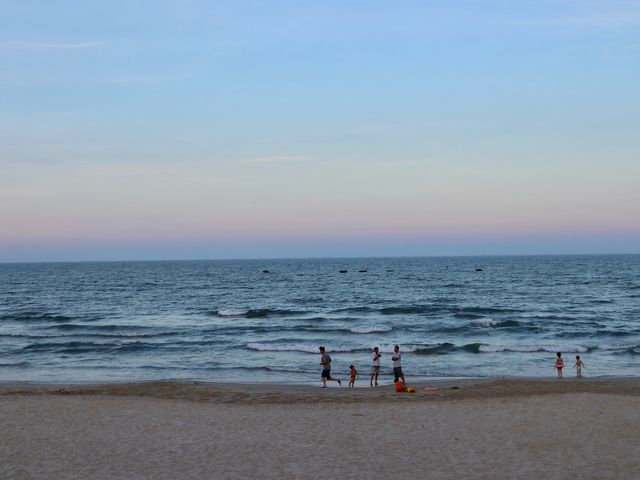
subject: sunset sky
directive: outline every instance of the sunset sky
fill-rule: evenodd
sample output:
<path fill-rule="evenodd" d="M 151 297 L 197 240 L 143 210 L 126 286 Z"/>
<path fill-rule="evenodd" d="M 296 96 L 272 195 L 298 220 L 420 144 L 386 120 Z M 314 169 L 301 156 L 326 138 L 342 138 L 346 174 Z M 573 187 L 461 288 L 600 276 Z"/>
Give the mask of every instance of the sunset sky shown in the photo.
<path fill-rule="evenodd" d="M 640 1 L 300 1 L 112 1 L 104 2 L 7 0 L 0 7 L 0 261 L 502 254 L 640 252 Z"/>

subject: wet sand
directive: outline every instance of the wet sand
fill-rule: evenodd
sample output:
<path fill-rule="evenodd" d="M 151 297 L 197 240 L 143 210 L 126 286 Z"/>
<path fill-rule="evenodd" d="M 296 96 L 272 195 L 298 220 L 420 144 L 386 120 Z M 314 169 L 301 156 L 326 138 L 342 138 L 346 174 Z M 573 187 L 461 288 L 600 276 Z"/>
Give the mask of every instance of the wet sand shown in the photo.
<path fill-rule="evenodd" d="M 234 385 L 197 382 L 151 382 L 99 385 L 54 385 L 0 384 L 0 478 L 96 478 L 158 479 L 191 478 L 242 479 L 247 478 L 307 478 L 326 475 L 332 478 L 360 478 L 385 476 L 423 478 L 640 478 L 640 379 L 488 380 L 450 381 L 416 385 L 416 394 L 396 394 L 392 386 L 350 389 L 344 387 L 325 389 L 307 385 Z"/>

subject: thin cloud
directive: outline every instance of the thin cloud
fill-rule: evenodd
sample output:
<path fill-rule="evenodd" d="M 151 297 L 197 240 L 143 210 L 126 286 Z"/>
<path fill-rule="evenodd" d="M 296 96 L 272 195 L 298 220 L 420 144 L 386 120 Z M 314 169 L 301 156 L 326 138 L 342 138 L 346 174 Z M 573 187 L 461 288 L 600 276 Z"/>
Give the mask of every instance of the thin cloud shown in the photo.
<path fill-rule="evenodd" d="M 559 17 L 549 18 L 509 20 L 507 23 L 518 26 L 547 27 L 565 27 L 588 28 L 627 28 L 640 26 L 640 14 L 637 12 L 609 12 L 611 13 L 589 14 L 590 15 Z"/>
<path fill-rule="evenodd" d="M 64 50 L 85 49 L 97 47 L 103 45 L 103 43 L 94 41 L 89 42 L 69 43 L 36 42 L 20 41 L 5 41 L 0 43 L 0 49 L 15 50 Z"/>
<path fill-rule="evenodd" d="M 313 161 L 313 158 L 308 156 L 286 155 L 273 155 L 269 156 L 262 156 L 244 160 L 243 163 L 250 164 L 267 164 L 290 163 L 301 163 Z"/>
<path fill-rule="evenodd" d="M 640 15 L 632 13 L 618 13 L 614 14 L 594 15 L 580 17 L 570 17 L 553 20 L 549 23 L 556 25 L 567 26 L 603 28 L 618 27 L 634 27 L 640 25 Z"/>
<path fill-rule="evenodd" d="M 121 76 L 106 78 L 108 83 L 125 85 L 148 84 L 158 84 L 168 82 L 187 80 L 192 79 L 193 75 L 189 73 L 180 73 L 182 74 L 162 75 L 141 75 Z"/>

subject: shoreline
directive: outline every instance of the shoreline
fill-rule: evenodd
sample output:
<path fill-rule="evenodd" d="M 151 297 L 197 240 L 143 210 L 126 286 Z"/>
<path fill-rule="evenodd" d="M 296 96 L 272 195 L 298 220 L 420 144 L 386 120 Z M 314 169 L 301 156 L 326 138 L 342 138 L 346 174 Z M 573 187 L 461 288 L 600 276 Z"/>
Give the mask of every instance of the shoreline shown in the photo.
<path fill-rule="evenodd" d="M 0 383 L 0 397 L 25 396 L 77 396 L 81 397 L 96 396 L 139 397 L 215 403 L 268 404 L 314 404 L 328 401 L 334 404 L 375 403 L 405 401 L 434 401 L 484 399 L 585 393 L 633 396 L 640 396 L 640 377 L 601 377 L 580 379 L 572 378 L 488 378 L 444 379 L 429 381 L 407 382 L 417 390 L 412 394 L 395 392 L 393 383 L 371 388 L 363 382 L 355 388 L 348 388 L 344 380 L 342 388 L 332 383 L 328 389 L 320 389 L 320 382 L 297 384 L 233 383 L 191 381 L 151 381 L 86 384 L 59 383 L 53 384 L 31 383 Z"/>
<path fill-rule="evenodd" d="M 0 379 L 0 391 L 4 386 L 13 385 L 56 386 L 64 385 L 77 386 L 117 385 L 124 384 L 167 383 L 192 383 L 216 385 L 276 386 L 284 387 L 293 386 L 316 386 L 322 383 L 314 378 L 313 380 L 303 381 L 241 381 L 212 379 L 211 380 L 168 378 L 156 378 L 128 380 L 129 379 L 104 381 L 47 381 L 31 380 L 17 381 Z M 416 384 L 435 383 L 463 381 L 479 381 L 477 382 L 504 380 L 509 381 L 545 381 L 556 380 L 555 376 L 548 375 L 546 376 L 496 376 L 430 377 L 417 376 L 409 378 L 413 381 L 408 383 Z M 573 375 L 564 377 L 562 381 L 593 381 L 610 380 L 615 381 L 636 380 L 640 381 L 640 375 L 612 375 L 584 376 L 579 380 Z M 392 385 L 393 381 L 388 379 L 393 374 L 379 377 L 379 384 Z M 369 375 L 367 374 L 358 379 L 358 384 L 369 383 Z M 348 371 L 341 377 L 345 383 L 348 383 Z M 357 388 L 363 388 L 359 384 Z"/>

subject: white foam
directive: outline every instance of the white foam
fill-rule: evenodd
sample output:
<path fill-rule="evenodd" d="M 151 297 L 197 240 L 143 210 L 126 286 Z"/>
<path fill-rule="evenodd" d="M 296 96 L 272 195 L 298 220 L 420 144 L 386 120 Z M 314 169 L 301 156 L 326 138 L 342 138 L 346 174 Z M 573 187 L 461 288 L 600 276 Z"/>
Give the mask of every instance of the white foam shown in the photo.
<path fill-rule="evenodd" d="M 248 349 L 260 351 L 287 351 L 294 352 L 296 351 L 310 353 L 319 353 L 319 344 L 307 344 L 301 343 L 283 344 L 265 343 L 253 342 L 246 345 Z M 351 352 L 354 347 L 338 346 L 327 346 L 327 352 Z"/>
<path fill-rule="evenodd" d="M 273 351 L 294 352 L 319 353 L 319 344 L 315 343 L 312 344 L 308 343 L 271 343 L 251 342 L 246 345 L 246 348 L 259 351 Z M 362 351 L 366 351 L 370 347 L 351 345 L 335 345 L 325 344 L 328 353 L 340 353 Z M 412 345 L 400 345 L 401 353 L 414 352 L 419 348 L 424 348 L 424 346 Z M 382 345 L 378 345 L 372 344 L 370 349 L 377 345 L 382 353 L 392 353 L 394 349 L 394 344 Z"/>
<path fill-rule="evenodd" d="M 392 330 L 392 327 L 388 326 L 374 326 L 370 327 L 354 327 L 349 330 L 353 333 L 361 334 L 376 333 L 388 332 Z"/>
<path fill-rule="evenodd" d="M 602 344 L 597 347 L 599 350 L 616 351 L 622 351 L 632 349 L 637 346 L 633 344 L 617 345 L 606 344 Z"/>
<path fill-rule="evenodd" d="M 496 326 L 504 323 L 504 321 L 489 319 L 491 318 L 483 318 L 485 319 L 480 319 L 474 320 L 470 323 L 477 325 L 487 327 Z"/>
<path fill-rule="evenodd" d="M 529 352 L 552 352 L 583 353 L 588 351 L 587 347 L 579 345 L 480 345 L 478 351 L 484 353 L 515 352 L 520 352 L 524 353 Z"/>
<path fill-rule="evenodd" d="M 229 309 L 222 309 L 217 311 L 217 315 L 220 316 L 226 317 L 227 316 L 240 316 L 245 315 L 247 314 L 249 310 L 245 309 L 235 309 L 237 310 Z"/>

